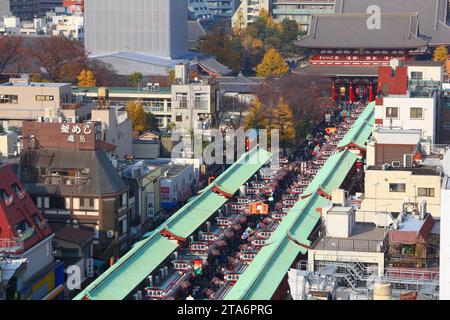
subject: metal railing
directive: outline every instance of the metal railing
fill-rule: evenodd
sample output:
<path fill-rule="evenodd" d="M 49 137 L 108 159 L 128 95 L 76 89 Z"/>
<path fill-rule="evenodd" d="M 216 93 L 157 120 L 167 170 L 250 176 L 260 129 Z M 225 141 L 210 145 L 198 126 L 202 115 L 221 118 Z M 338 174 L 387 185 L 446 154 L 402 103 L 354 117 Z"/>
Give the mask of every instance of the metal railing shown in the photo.
<path fill-rule="evenodd" d="M 323 238 L 317 242 L 314 247 L 314 250 L 340 251 L 365 252 L 384 252 L 385 248 L 383 241 L 374 240 L 354 239 L 328 238 Z"/>
<path fill-rule="evenodd" d="M 7 254 L 17 254 L 23 252 L 24 248 L 24 245 L 22 240 L 18 238 L 7 238 L 9 239 L 4 238 L 0 238 L 0 253 Z"/>

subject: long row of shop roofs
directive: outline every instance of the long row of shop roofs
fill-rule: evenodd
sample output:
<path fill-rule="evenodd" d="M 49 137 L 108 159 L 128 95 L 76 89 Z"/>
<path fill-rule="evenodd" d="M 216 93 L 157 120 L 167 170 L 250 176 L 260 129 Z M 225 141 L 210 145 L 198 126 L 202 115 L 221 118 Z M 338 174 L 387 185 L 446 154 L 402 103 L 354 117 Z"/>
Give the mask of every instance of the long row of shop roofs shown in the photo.
<path fill-rule="evenodd" d="M 73 299 L 76 300 L 86 299 L 95 300 L 119 300 L 123 299 L 163 262 L 178 248 L 178 242 L 165 237 L 160 233 L 167 231 L 176 237 L 185 238 L 189 236 L 205 222 L 226 202 L 227 198 L 214 192 L 214 187 L 217 186 L 220 190 L 224 190 L 228 193 L 233 194 L 263 166 L 272 157 L 271 153 L 256 145 L 256 147 L 244 154 L 229 168 L 220 175 L 211 185 L 204 189 L 200 195 L 192 198 L 189 202 L 169 218 L 154 231 L 147 234 L 143 240 L 135 244 L 132 249 Z"/>
<path fill-rule="evenodd" d="M 291 209 L 278 227 L 268 240 L 268 245 L 264 246 L 226 296 L 224 300 L 269 300 L 273 295 L 299 253 L 306 253 L 310 244 L 308 239 L 320 218 L 320 214 L 318 210 L 332 203 L 317 191 L 321 190 L 330 193 L 340 187 L 358 157 L 346 148 L 330 157 L 318 173 L 305 192 L 306 197 L 302 197 Z M 342 140 L 345 146 L 352 141 L 363 147 L 371 134 L 371 129 L 374 124 L 374 102 L 371 102 L 366 108 Z"/>
<path fill-rule="evenodd" d="M 342 149 L 348 146 L 354 146 L 362 149 L 366 149 L 366 140 L 370 136 L 375 123 L 375 102 L 371 102 L 361 114 L 347 133 L 338 145 L 338 149 Z"/>

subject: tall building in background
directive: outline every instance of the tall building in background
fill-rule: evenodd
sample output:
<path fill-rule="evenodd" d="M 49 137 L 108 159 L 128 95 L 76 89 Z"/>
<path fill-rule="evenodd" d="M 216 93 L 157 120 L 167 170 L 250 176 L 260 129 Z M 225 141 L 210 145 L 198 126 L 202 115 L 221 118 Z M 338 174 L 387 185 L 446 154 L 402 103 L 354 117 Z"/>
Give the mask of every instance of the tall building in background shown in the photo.
<path fill-rule="evenodd" d="M 137 52 L 165 58 L 177 58 L 187 54 L 187 2 L 176 0 L 154 0 L 150 1 L 132 0 L 85 0 L 85 43 L 86 49 L 90 55 L 102 55 L 117 52 Z"/>
<path fill-rule="evenodd" d="M 75 13 L 80 12 L 84 12 L 84 0 L 63 0 L 63 6 L 69 10 L 69 12 Z"/>
<path fill-rule="evenodd" d="M 207 2 L 206 0 L 187 0 L 188 5 L 189 19 L 189 20 L 208 19 L 212 18 L 212 14 L 208 7 Z"/>
<path fill-rule="evenodd" d="M 0 2 L 0 18 L 2 18 L 2 17 L 10 14 L 10 0 L 3 0 L 1 1 Z"/>
<path fill-rule="evenodd" d="M 215 17 L 222 18 L 231 19 L 234 14 L 239 6 L 239 1 L 237 0 L 206 0 L 209 9 Z"/>
<path fill-rule="evenodd" d="M 27 1 L 21 0 L 10 0 L 10 6 L 12 14 L 24 20 L 32 20 L 34 17 L 45 16 L 46 13 L 53 10 L 57 7 L 61 7 L 63 3 L 63 0 L 25 0 Z"/>
<path fill-rule="evenodd" d="M 239 27 L 243 28 L 248 24 L 254 22 L 258 17 L 260 13 L 263 9 L 269 13 L 270 13 L 271 5 L 272 0 L 245 0 L 247 1 L 242 1 L 240 5 L 234 14 L 232 18 L 232 23 L 233 27 Z"/>
<path fill-rule="evenodd" d="M 272 0 L 272 14 L 275 20 L 275 21 L 279 22 L 287 18 L 288 19 L 295 20 L 299 25 L 299 30 L 304 32 L 308 31 L 311 20 L 311 14 L 330 13 L 334 13 L 334 0 Z"/>

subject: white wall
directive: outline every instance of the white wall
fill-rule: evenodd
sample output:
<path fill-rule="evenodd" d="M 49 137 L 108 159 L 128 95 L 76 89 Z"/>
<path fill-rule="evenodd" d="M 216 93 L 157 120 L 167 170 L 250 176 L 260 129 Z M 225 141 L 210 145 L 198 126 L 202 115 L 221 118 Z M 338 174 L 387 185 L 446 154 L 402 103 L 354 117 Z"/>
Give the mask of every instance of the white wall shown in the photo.
<path fill-rule="evenodd" d="M 450 177 L 445 177 L 443 181 L 443 186 L 448 186 L 443 188 L 441 194 L 441 209 L 440 232 L 440 300 L 450 300 L 450 231 Z"/>
<path fill-rule="evenodd" d="M 398 118 L 392 119 L 392 127 L 400 127 L 404 129 L 422 129 L 422 139 L 431 138 L 434 144 L 435 138 L 436 106 L 437 100 L 435 97 L 429 98 L 411 98 L 404 96 L 406 97 L 385 97 L 383 100 L 383 107 L 379 107 L 375 108 L 375 119 L 383 119 L 383 127 L 390 127 L 390 119 L 386 117 L 386 108 L 393 107 L 399 107 Z M 410 108 L 423 108 L 423 119 L 410 119 Z"/>

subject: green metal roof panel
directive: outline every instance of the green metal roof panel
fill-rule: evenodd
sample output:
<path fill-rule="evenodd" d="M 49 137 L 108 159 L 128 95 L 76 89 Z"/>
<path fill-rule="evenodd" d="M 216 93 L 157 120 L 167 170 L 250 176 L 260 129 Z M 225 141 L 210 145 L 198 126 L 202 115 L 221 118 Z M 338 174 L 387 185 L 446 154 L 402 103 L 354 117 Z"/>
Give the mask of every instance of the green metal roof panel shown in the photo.
<path fill-rule="evenodd" d="M 158 233 L 157 229 L 153 235 L 138 243 L 126 254 L 111 267 L 74 298 L 74 300 L 80 300 L 87 294 L 91 300 L 122 300 L 151 273 L 163 261 L 178 247 L 176 241 L 169 240 Z"/>
<path fill-rule="evenodd" d="M 369 138 L 372 131 L 372 127 L 374 126 L 375 116 L 375 102 L 371 102 L 365 109 L 361 114 L 347 133 L 337 146 L 339 147 L 344 147 L 352 142 L 360 147 L 364 147 L 368 138 Z"/>
<path fill-rule="evenodd" d="M 308 238 L 317 222 L 320 218 L 320 214 L 315 210 L 327 205 L 330 202 L 316 193 L 308 198 L 298 201 L 291 209 L 280 225 L 271 236 L 268 241 L 268 245 L 262 248 L 255 258 L 226 296 L 225 300 L 258 300 L 256 299 L 266 300 L 270 299 L 289 269 L 299 253 L 306 253 L 307 250 L 289 239 L 288 234 L 303 244 L 310 245 Z"/>
<path fill-rule="evenodd" d="M 226 198 L 215 193 L 211 192 L 206 192 L 195 199 L 191 205 L 183 207 L 182 213 L 177 215 L 169 222 L 165 224 L 168 231 L 175 235 L 183 238 L 187 238 L 224 204 L 228 201 Z"/>
<path fill-rule="evenodd" d="M 220 188 L 226 191 L 236 192 L 240 186 L 241 186 L 249 179 L 272 157 L 271 153 L 258 146 L 249 152 L 242 155 L 227 171 L 227 175 L 221 175 L 216 179 L 214 181 Z"/>
<path fill-rule="evenodd" d="M 143 240 L 133 245 L 132 249 L 121 258 L 111 267 L 73 299 L 81 300 L 85 295 L 94 300 L 118 300 L 124 298 L 165 260 L 178 246 L 177 242 L 169 240 L 159 233 L 166 228 L 175 235 L 185 238 L 191 234 L 228 200 L 226 198 L 211 191 L 212 185 L 206 187 L 200 195 L 191 198 L 189 202 L 169 218 L 155 230 L 146 234 Z M 254 174 L 271 158 L 272 154 L 258 146 L 243 155 L 214 181 L 225 189 L 233 193 Z"/>
<path fill-rule="evenodd" d="M 358 156 L 349 150 L 346 149 L 342 151 L 334 154 L 328 159 L 324 165 L 319 171 L 316 176 L 306 189 L 303 195 L 308 195 L 314 193 L 320 188 L 329 194 L 340 187 L 348 173 L 358 158 Z"/>
<path fill-rule="evenodd" d="M 272 154 L 258 146 L 244 154 L 231 166 L 214 180 L 212 184 L 205 188 L 200 195 L 195 197 L 167 220 L 165 224 L 171 233 L 182 238 L 186 238 L 206 221 L 217 210 L 228 200 L 224 197 L 219 195 L 210 190 L 215 184 L 222 190 L 233 194 L 247 181 L 271 158 Z"/>

